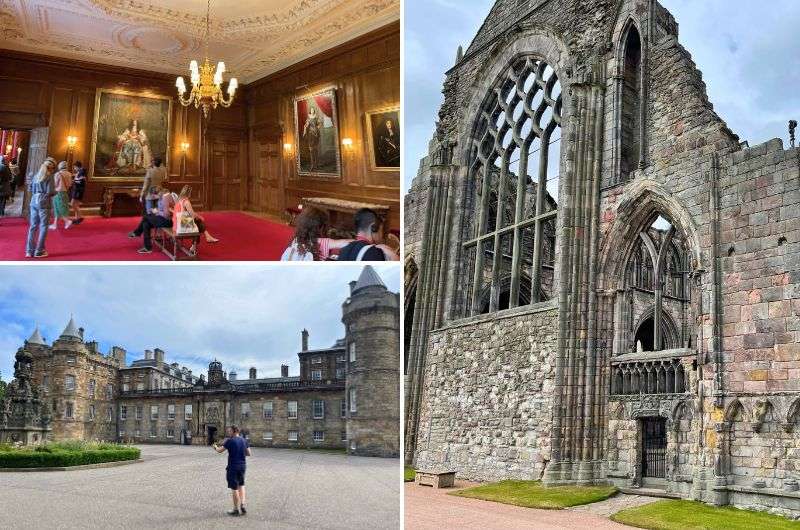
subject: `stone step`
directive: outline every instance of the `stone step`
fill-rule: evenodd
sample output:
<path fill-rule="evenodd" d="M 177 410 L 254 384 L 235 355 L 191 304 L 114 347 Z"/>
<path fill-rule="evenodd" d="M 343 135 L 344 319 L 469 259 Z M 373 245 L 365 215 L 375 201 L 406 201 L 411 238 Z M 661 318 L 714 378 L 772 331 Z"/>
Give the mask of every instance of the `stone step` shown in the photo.
<path fill-rule="evenodd" d="M 619 488 L 619 491 L 625 494 L 632 495 L 678 499 L 682 498 L 679 494 L 665 491 L 666 490 L 655 488 Z"/>

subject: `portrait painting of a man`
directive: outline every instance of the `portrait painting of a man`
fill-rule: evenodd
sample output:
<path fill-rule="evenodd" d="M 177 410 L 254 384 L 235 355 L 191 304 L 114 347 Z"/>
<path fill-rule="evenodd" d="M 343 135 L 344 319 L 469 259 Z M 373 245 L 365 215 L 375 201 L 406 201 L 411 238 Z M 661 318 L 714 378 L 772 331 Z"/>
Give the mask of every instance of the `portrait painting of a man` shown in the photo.
<path fill-rule="evenodd" d="M 340 158 L 338 132 L 338 121 L 335 96 L 335 90 L 329 89 L 314 94 L 295 98 L 294 105 L 296 144 L 297 148 L 295 155 L 298 173 L 302 176 L 327 177 L 340 177 Z"/>
<path fill-rule="evenodd" d="M 370 144 L 371 163 L 373 169 L 382 170 L 400 170 L 400 143 L 399 108 L 390 108 L 366 113 L 367 125 L 367 134 Z"/>
<path fill-rule="evenodd" d="M 171 105 L 171 98 L 155 96 L 144 96 L 130 93 L 99 89 L 96 98 L 94 132 L 92 149 L 93 175 L 103 177 L 144 175 L 153 158 L 159 157 L 163 160 L 168 161 Z"/>

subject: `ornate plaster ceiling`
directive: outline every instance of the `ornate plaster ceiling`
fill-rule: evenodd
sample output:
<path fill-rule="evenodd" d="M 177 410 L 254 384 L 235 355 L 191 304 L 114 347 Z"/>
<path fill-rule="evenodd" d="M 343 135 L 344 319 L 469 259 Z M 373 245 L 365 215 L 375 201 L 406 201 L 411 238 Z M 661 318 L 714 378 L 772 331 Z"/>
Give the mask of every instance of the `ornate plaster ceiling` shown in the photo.
<path fill-rule="evenodd" d="M 186 74 L 190 59 L 203 60 L 206 2 L 202 0 L 175 0 L 152 3 L 147 0 L 0 0 L 0 48 L 9 49 L 175 74 Z M 225 77 L 237 76 L 242 83 L 250 82 L 399 19 L 401 0 L 212 0 L 209 58 L 212 62 L 224 60 L 228 71 Z"/>

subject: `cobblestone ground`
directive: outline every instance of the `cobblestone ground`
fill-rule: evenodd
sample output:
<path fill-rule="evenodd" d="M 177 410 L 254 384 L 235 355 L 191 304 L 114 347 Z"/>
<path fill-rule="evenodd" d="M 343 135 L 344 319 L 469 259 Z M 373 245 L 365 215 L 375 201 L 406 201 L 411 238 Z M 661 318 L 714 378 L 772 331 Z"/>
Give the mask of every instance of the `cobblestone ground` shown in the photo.
<path fill-rule="evenodd" d="M 607 517 L 619 511 L 640 506 L 662 500 L 663 498 L 649 497 L 638 495 L 629 495 L 620 493 L 606 500 L 590 504 L 570 508 L 570 510 L 576 511 L 580 511 L 602 516 Z"/>
<path fill-rule="evenodd" d="M 405 530 L 440 530 L 444 528 L 457 528 L 461 530 L 488 530 L 492 529 L 515 530 L 568 530 L 572 529 L 579 530 L 611 530 L 631 528 L 614 522 L 603 516 L 588 511 L 568 510 L 543 510 L 526 508 L 479 500 L 451 496 L 446 494 L 455 489 L 435 489 L 406 482 L 405 487 Z M 457 481 L 456 489 L 470 486 L 472 484 Z"/>
<path fill-rule="evenodd" d="M 112 468 L 55 472 L 0 473 L 0 528 L 46 528 L 50 529 L 95 528 L 114 529 L 121 528 L 218 529 L 223 527 L 286 529 L 312 528 L 317 529 L 398 529 L 400 524 L 400 465 L 397 459 L 351 457 L 341 454 L 285 449 L 253 448 L 254 455 L 249 460 L 246 480 L 248 516 L 235 518 L 224 515 L 232 507 L 225 481 L 226 456 L 214 453 L 208 446 L 141 446 L 144 462 Z"/>

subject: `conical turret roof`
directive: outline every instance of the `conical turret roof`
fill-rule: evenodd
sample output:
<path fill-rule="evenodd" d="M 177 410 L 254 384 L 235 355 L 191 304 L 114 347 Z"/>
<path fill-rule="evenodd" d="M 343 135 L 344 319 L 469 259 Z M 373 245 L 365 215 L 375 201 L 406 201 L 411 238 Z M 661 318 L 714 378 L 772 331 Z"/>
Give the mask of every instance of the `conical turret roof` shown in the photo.
<path fill-rule="evenodd" d="M 69 337 L 73 338 L 82 339 L 78 328 L 75 322 L 73 317 L 71 315 L 69 322 L 64 330 L 61 335 L 61 337 Z"/>
<path fill-rule="evenodd" d="M 386 287 L 382 280 L 372 266 L 366 265 L 362 271 L 353 289 L 353 293 L 363 288 L 375 286 Z"/>
<path fill-rule="evenodd" d="M 30 337 L 27 341 L 28 345 L 29 344 L 47 345 L 46 344 L 41 334 L 37 324 L 34 331 Z"/>

